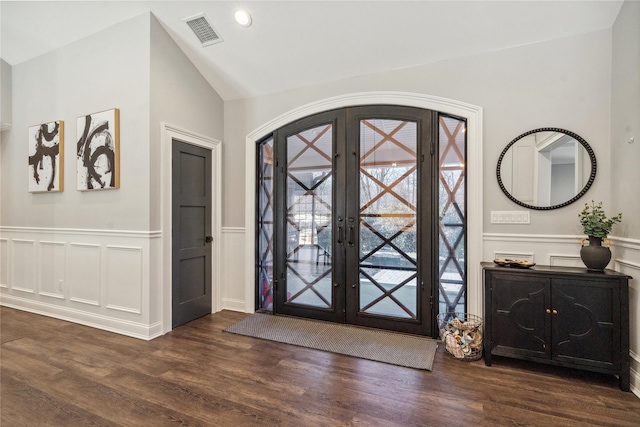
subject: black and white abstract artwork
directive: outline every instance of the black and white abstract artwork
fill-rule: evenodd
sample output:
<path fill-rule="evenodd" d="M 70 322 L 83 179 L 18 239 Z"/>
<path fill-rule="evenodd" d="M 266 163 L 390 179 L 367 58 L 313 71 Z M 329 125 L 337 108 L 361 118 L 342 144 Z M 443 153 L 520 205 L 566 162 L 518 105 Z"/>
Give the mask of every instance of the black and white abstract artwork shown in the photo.
<path fill-rule="evenodd" d="M 28 186 L 29 192 L 58 192 L 63 191 L 63 151 L 64 121 L 55 121 L 29 127 L 28 132 L 29 136 L 28 151 L 29 184 Z"/>
<path fill-rule="evenodd" d="M 78 137 L 77 148 L 77 189 L 83 191 L 101 189 L 112 189 L 119 188 L 119 109 L 109 110 L 78 117 L 77 122 L 77 133 Z"/>

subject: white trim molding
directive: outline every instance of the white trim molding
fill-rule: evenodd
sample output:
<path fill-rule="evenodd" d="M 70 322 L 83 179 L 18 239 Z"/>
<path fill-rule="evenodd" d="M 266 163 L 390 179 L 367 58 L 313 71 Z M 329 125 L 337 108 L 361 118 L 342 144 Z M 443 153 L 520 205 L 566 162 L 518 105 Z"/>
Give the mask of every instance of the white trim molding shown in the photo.
<path fill-rule="evenodd" d="M 483 208 L 482 204 L 483 176 L 482 172 L 483 112 L 482 107 L 450 99 L 418 93 L 376 91 L 348 94 L 316 101 L 287 112 L 269 121 L 253 131 L 246 137 L 245 190 L 245 225 L 246 229 L 245 260 L 245 312 L 250 313 L 254 312 L 255 290 L 255 233 L 251 231 L 255 222 L 255 187 L 256 143 L 280 127 L 307 116 L 329 110 L 346 107 L 377 104 L 407 106 L 438 111 L 467 119 L 467 213 L 467 250 L 468 258 L 467 297 L 468 305 L 467 310 L 471 313 L 480 315 L 482 310 L 480 264 L 482 257 L 482 238 Z"/>
<path fill-rule="evenodd" d="M 153 309 L 150 302 L 159 291 L 159 286 L 151 279 L 152 273 L 157 267 L 153 258 L 154 246 L 160 241 L 158 232 L 135 231 L 112 231 L 106 230 L 11 227 L 0 227 L 2 250 L 0 254 L 2 268 L 9 266 L 2 274 L 3 285 L 0 289 L 0 305 L 16 308 L 130 336 L 148 340 L 160 335 L 157 310 Z"/>
<path fill-rule="evenodd" d="M 246 304 L 244 297 L 245 269 L 245 252 L 244 248 L 245 242 L 245 227 L 222 227 L 222 244 L 225 249 L 223 255 L 223 261 L 221 271 L 222 276 L 221 291 L 221 309 L 244 312 Z"/>
<path fill-rule="evenodd" d="M 162 284 L 161 301 L 161 321 L 163 334 L 172 330 L 172 235 L 172 142 L 174 138 L 186 143 L 209 149 L 212 153 L 212 234 L 213 238 L 212 247 L 212 312 L 220 311 L 221 304 L 221 294 L 220 290 L 221 276 L 221 215 L 222 173 L 221 169 L 222 155 L 222 145 L 221 141 L 180 128 L 166 123 L 161 123 L 161 224 L 163 237 L 160 257 L 162 267 L 161 280 Z"/>

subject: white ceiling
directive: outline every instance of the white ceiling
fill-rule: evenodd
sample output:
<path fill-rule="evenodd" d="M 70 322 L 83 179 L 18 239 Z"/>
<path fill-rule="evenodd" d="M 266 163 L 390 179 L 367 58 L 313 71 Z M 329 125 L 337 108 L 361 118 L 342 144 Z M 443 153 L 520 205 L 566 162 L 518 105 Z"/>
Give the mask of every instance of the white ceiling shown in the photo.
<path fill-rule="evenodd" d="M 0 57 L 14 66 L 150 10 L 224 100 L 256 96 L 351 77 L 413 66 L 589 32 L 612 27 L 623 1 L 611 0 L 601 1 L 579 0 L 557 1 L 363 1 L 21 1 L 1 0 L 0 5 Z M 183 19 L 204 12 L 224 42 L 203 48 Z M 233 15 L 237 7 L 245 7 L 253 17 L 253 26 L 244 29 L 235 23 Z"/>

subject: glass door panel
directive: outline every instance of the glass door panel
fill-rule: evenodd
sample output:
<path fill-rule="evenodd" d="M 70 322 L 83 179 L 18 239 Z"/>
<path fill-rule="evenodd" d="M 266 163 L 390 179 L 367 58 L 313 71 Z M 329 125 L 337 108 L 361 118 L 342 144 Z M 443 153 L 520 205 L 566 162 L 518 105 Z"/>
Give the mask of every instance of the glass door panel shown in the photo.
<path fill-rule="evenodd" d="M 400 106 L 363 106 L 330 111 L 306 118 L 278 129 L 274 134 L 273 163 L 269 164 L 268 145 L 263 148 L 262 162 L 268 166 L 261 175 L 260 226 L 265 232 L 258 249 L 259 259 L 258 269 L 268 280 L 263 280 L 266 290 L 270 282 L 275 290 L 274 313 L 299 316 L 426 335 L 433 334 L 433 295 L 437 293 L 437 259 L 438 231 L 435 169 L 437 165 L 435 151 L 437 114 L 432 111 Z M 265 310 L 269 307 L 267 298 L 260 302 Z"/>
<path fill-rule="evenodd" d="M 360 190 L 359 213 L 360 250 L 359 259 L 359 312 L 396 318 L 416 319 L 418 302 L 417 281 L 417 178 L 417 123 L 407 121 L 375 119 L 360 120 L 360 149 L 359 168 Z"/>
<path fill-rule="evenodd" d="M 439 313 L 454 312 L 465 312 L 466 278 L 465 256 L 466 216 L 465 202 L 466 198 L 465 168 L 466 160 L 466 122 L 458 118 L 442 116 L 439 119 L 439 265 Z"/>
<path fill-rule="evenodd" d="M 325 124 L 286 137 L 287 154 L 286 175 L 286 283 L 285 303 L 325 309 L 332 309 L 334 305 L 332 287 L 332 227 L 333 161 L 333 124 Z"/>
<path fill-rule="evenodd" d="M 257 268 L 256 275 L 259 285 L 257 295 L 257 308 L 266 311 L 273 311 L 274 245 L 274 228 L 273 177 L 274 171 L 273 138 L 271 137 L 258 145 L 258 173 L 257 186 L 258 208 L 257 217 L 258 221 L 256 233 L 257 257 Z"/>

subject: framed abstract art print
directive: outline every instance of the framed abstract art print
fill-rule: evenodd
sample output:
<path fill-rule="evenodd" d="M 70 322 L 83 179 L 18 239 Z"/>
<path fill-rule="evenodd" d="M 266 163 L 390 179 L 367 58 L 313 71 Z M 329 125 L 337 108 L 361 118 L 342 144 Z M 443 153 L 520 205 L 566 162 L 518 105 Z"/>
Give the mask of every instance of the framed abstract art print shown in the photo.
<path fill-rule="evenodd" d="M 90 114 L 77 118 L 77 189 L 81 191 L 104 189 L 119 189 L 119 109 L 112 109 Z"/>
<path fill-rule="evenodd" d="M 28 127 L 28 167 L 29 171 L 28 192 L 62 192 L 63 188 L 64 122 L 60 120 Z"/>

